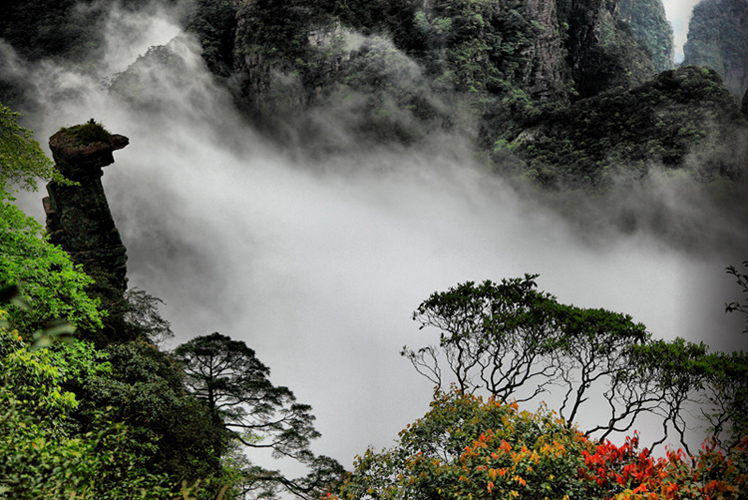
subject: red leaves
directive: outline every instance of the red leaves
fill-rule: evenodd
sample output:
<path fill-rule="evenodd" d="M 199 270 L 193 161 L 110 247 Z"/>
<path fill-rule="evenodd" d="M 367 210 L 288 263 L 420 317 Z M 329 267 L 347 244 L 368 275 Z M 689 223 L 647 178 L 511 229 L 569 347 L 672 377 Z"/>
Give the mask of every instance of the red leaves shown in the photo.
<path fill-rule="evenodd" d="M 584 452 L 584 467 L 579 470 L 579 477 L 588 482 L 588 488 L 598 488 L 598 491 L 612 500 L 683 500 L 700 497 L 706 500 L 737 500 L 741 488 L 748 486 L 748 478 L 745 473 L 748 450 L 748 438 L 743 444 L 731 449 L 727 454 L 715 449 L 714 442 L 707 442 L 698 456 L 691 459 L 681 450 L 669 450 L 665 457 L 653 459 L 648 450 L 637 451 L 637 440 L 635 436 L 619 447 L 607 441 L 598 445 L 593 453 Z"/>

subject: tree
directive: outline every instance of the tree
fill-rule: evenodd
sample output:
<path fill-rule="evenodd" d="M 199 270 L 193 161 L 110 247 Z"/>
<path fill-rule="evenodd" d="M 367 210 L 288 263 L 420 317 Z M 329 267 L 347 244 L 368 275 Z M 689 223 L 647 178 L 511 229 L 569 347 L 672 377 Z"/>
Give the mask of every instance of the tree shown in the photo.
<path fill-rule="evenodd" d="M 709 412 L 701 412 L 712 426 L 717 437 L 724 437 L 720 442 L 723 448 L 728 448 L 741 441 L 748 436 L 748 353 L 741 350 L 730 353 L 721 353 L 717 355 L 709 374 L 707 387 L 708 393 L 708 399 L 712 406 Z M 742 273 L 734 266 L 727 266 L 727 273 L 734 277 L 743 295 L 743 301 L 737 300 L 726 304 L 726 312 L 738 312 L 746 316 L 746 326 L 742 333 L 748 334 L 748 274 Z M 744 261 L 743 265 L 748 271 L 748 261 Z"/>
<path fill-rule="evenodd" d="M 735 277 L 737 283 L 741 289 L 741 293 L 744 294 L 744 304 L 739 301 L 734 301 L 726 304 L 726 312 L 739 312 L 745 315 L 747 324 L 743 332 L 748 334 L 748 274 L 741 273 L 735 266 L 728 266 L 727 273 Z M 748 261 L 744 261 L 743 265 L 748 271 Z"/>
<path fill-rule="evenodd" d="M 29 130 L 18 125 L 17 120 L 20 114 L 11 110 L 0 102 L 0 190 L 5 191 L 14 184 L 25 190 L 35 191 L 37 189 L 36 178 L 52 179 L 65 182 L 61 175 L 54 170 L 52 161 L 44 154 L 38 142 L 33 139 L 33 133 Z"/>
<path fill-rule="evenodd" d="M 112 407 L 112 418 L 125 423 L 133 429 L 134 435 L 146 440 L 149 435 L 159 435 L 155 450 L 146 463 L 149 471 L 168 474 L 172 482 L 220 480 L 221 474 L 220 458 L 226 448 L 226 437 L 221 426 L 214 421 L 210 412 L 201 401 L 184 390 L 181 369 L 171 356 L 145 340 L 111 344 L 102 350 L 111 366 L 111 371 L 105 376 L 95 377 L 76 387 L 71 387 L 82 400 L 81 411 L 78 416 L 86 425 L 90 423 L 89 414 L 100 408 Z"/>
<path fill-rule="evenodd" d="M 9 319 L 15 328 L 28 335 L 52 321 L 62 319 L 85 329 L 100 329 L 102 313 L 98 310 L 99 301 L 89 297 L 85 290 L 94 281 L 82 271 L 79 265 L 74 264 L 65 252 L 45 239 L 41 225 L 26 215 L 12 203 L 0 199 L 0 286 L 17 285 L 22 295 L 32 306 L 28 311 L 14 306 L 8 309 Z"/>
<path fill-rule="evenodd" d="M 310 498 L 339 478 L 344 469 L 334 460 L 323 456 L 315 457 L 309 448 L 310 441 L 320 436 L 311 423 L 314 419 L 309 405 L 296 403 L 296 398 L 288 387 L 273 385 L 268 378 L 270 369 L 257 359 L 254 351 L 242 342 L 216 332 L 209 335 L 197 337 L 177 347 L 174 351 L 175 358 L 182 364 L 184 371 L 184 383 L 189 393 L 202 400 L 229 437 L 252 449 L 270 449 L 276 458 L 289 457 L 306 465 L 312 470 L 306 478 L 289 480 L 278 473 L 251 466 L 244 467 L 242 475 L 243 489 L 248 491 L 263 483 L 271 488 L 281 486 L 297 496 Z"/>
<path fill-rule="evenodd" d="M 440 390 L 445 382 L 442 365 L 446 363 L 459 389 L 465 392 L 484 390 L 502 402 L 528 402 L 549 391 L 561 397 L 558 413 L 570 426 L 597 400 L 596 414 L 601 412 L 601 401 L 607 409 L 596 424 L 591 424 L 584 432 L 602 439 L 616 432 L 630 432 L 638 418 L 646 413 L 658 415 L 675 426 L 684 441 L 682 412 L 701 386 L 706 371 L 676 374 L 677 359 L 689 358 L 694 364 L 706 355 L 706 347 L 678 340 L 673 343 L 653 343 L 644 325 L 633 322 L 630 316 L 601 309 L 585 309 L 558 303 L 554 296 L 536 290 L 535 274 L 522 278 L 506 279 L 497 284 L 490 281 L 478 285 L 468 282 L 432 295 L 418 307 L 412 316 L 422 327 L 437 327 L 440 331 L 439 346 L 430 345 L 416 350 L 405 347 L 401 354 L 408 358 L 417 370 L 435 383 Z M 657 355 L 668 354 L 670 372 L 663 368 Z"/>

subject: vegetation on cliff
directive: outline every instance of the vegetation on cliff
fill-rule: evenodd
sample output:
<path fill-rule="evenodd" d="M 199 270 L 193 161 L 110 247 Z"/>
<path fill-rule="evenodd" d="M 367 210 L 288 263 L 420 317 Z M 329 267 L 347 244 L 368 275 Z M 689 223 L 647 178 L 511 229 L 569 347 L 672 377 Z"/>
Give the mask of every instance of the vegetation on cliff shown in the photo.
<path fill-rule="evenodd" d="M 580 184 L 600 186 L 617 175 L 641 177 L 655 164 L 671 169 L 684 168 L 689 153 L 705 149 L 713 151 L 713 159 L 702 163 L 700 171 L 693 173 L 704 181 L 721 176 L 736 180 L 745 175 L 745 166 L 740 155 L 721 156 L 719 151 L 741 149 L 740 132 L 748 130 L 748 123 L 716 72 L 707 68 L 682 67 L 664 72 L 655 79 L 641 86 L 628 90 L 607 92 L 596 97 L 580 101 L 567 108 L 549 113 L 539 119 L 537 125 L 525 129 L 513 143 L 498 143 L 494 153 L 500 155 L 505 148 L 511 150 L 527 161 L 523 175 L 531 177 L 546 185 Z"/>
<path fill-rule="evenodd" d="M 736 96 L 742 97 L 748 89 L 748 3 L 744 0 L 703 0 L 694 7 L 689 26 L 688 39 L 684 47 L 684 64 L 710 67 L 721 75 L 728 89 Z"/>
<path fill-rule="evenodd" d="M 622 0 L 620 4 L 620 12 L 621 18 L 630 28 L 634 36 L 651 54 L 655 70 L 661 72 L 672 68 L 674 51 L 673 30 L 665 14 L 665 10 L 662 2 L 655 0 Z"/>

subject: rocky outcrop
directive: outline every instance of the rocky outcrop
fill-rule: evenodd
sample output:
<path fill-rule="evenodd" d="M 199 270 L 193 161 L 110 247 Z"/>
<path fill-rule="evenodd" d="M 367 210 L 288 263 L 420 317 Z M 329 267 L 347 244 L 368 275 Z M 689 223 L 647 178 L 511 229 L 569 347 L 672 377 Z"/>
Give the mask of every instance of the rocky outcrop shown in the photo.
<path fill-rule="evenodd" d="M 629 88 L 642 84 L 657 73 L 652 56 L 634 36 L 628 24 L 621 19 L 620 4 L 618 0 L 557 0 L 559 16 L 559 28 L 564 34 L 564 48 L 566 52 L 566 60 L 572 74 L 575 91 L 583 98 L 595 96 L 602 92 L 616 88 Z"/>
<path fill-rule="evenodd" d="M 542 27 L 525 54 L 529 61 L 525 68 L 523 80 L 530 94 L 544 100 L 566 100 L 571 86 L 571 73 L 567 65 L 565 54 L 563 49 L 564 39 L 564 33 L 559 24 L 556 2 L 550 2 L 543 0 L 525 0 L 525 11 L 531 21 Z"/>
<path fill-rule="evenodd" d="M 694 7 L 689 25 L 688 39 L 684 47 L 684 65 L 707 66 L 717 71 L 722 77 L 728 89 L 737 97 L 742 97 L 748 88 L 748 0 L 703 0 Z"/>
<path fill-rule="evenodd" d="M 43 199 L 47 222 L 47 230 L 51 242 L 60 245 L 71 257 L 74 262 L 81 264 L 86 272 L 96 280 L 93 292 L 104 300 L 113 303 L 121 300 L 127 286 L 126 269 L 126 251 L 114 222 L 101 182 L 102 168 L 114 163 L 113 152 L 128 146 L 128 137 L 109 133 L 100 125 L 92 121 L 85 124 L 62 129 L 50 138 L 49 143 L 57 169 L 67 179 L 73 181 L 75 185 L 65 185 L 51 181 L 47 186 L 49 196 Z"/>
<path fill-rule="evenodd" d="M 635 38 L 651 55 L 655 71 L 661 72 L 672 68 L 674 51 L 673 30 L 667 18 L 662 0 L 620 0 L 620 20 L 627 24 Z"/>

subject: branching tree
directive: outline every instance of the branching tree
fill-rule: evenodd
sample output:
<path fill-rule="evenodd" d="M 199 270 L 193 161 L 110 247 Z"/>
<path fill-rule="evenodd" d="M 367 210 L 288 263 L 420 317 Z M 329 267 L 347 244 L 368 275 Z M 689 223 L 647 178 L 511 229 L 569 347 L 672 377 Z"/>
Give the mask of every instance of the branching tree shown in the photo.
<path fill-rule="evenodd" d="M 553 325 L 556 334 L 560 339 L 553 359 L 559 364 L 557 385 L 563 388 L 564 396 L 558 413 L 569 422 L 573 422 L 579 417 L 581 409 L 593 398 L 596 392 L 600 392 L 607 403 L 608 420 L 587 429 L 585 435 L 597 434 L 601 439 L 613 432 L 626 432 L 631 430 L 636 419 L 642 413 L 652 411 L 660 404 L 661 396 L 654 381 L 639 377 L 634 385 L 631 373 L 631 352 L 633 348 L 644 344 L 650 337 L 643 324 L 634 324 L 631 317 L 601 309 L 585 309 L 557 304 Z"/>
<path fill-rule="evenodd" d="M 315 496 L 323 489 L 339 479 L 344 470 L 334 459 L 322 456 L 316 457 L 309 448 L 310 441 L 320 436 L 311 423 L 314 419 L 309 405 L 297 403 L 294 394 L 286 387 L 273 385 L 268 378 L 270 369 L 257 359 L 254 351 L 242 342 L 216 332 L 212 334 L 195 338 L 175 348 L 174 355 L 183 366 L 187 390 L 204 402 L 229 435 L 245 446 L 254 449 L 270 449 L 276 458 L 290 457 L 306 465 L 311 471 L 307 477 L 291 480 L 276 472 L 252 466 L 245 468 L 242 482 L 247 492 L 259 488 L 261 484 L 279 486 L 297 496 L 305 498 Z"/>
<path fill-rule="evenodd" d="M 171 323 L 162 317 L 159 310 L 159 304 L 165 304 L 163 300 L 137 288 L 127 290 L 124 296 L 124 311 L 122 315 L 125 323 L 124 327 L 130 330 L 126 336 L 133 339 L 146 339 L 158 345 L 167 340 L 171 339 L 174 335 L 171 329 Z"/>
<path fill-rule="evenodd" d="M 726 304 L 726 312 L 739 312 L 745 315 L 746 319 L 747 325 L 743 332 L 748 334 L 748 274 L 741 273 L 735 266 L 728 266 L 727 273 L 735 277 L 737 283 L 740 287 L 741 291 L 744 295 L 744 302 L 734 301 Z M 743 265 L 748 272 L 748 261 L 744 261 Z"/>
<path fill-rule="evenodd" d="M 711 405 L 710 411 L 703 413 L 718 437 L 722 437 L 720 444 L 726 449 L 739 442 L 748 435 L 748 354 L 741 350 L 730 353 L 720 353 L 716 355 L 708 373 L 707 399 Z M 728 266 L 726 270 L 728 274 L 734 277 L 742 292 L 742 300 L 737 300 L 726 304 L 726 312 L 738 312 L 744 315 L 747 322 L 743 333 L 748 335 L 748 274 L 741 272 L 734 266 Z M 743 261 L 743 266 L 748 272 L 748 261 Z"/>
<path fill-rule="evenodd" d="M 588 425 L 583 434 L 603 439 L 615 432 L 630 432 L 644 414 L 658 415 L 663 421 L 663 436 L 653 444 L 664 443 L 671 427 L 686 447 L 688 408 L 701 402 L 710 360 L 706 346 L 681 340 L 654 342 L 643 324 L 633 322 L 630 316 L 601 309 L 585 309 L 558 303 L 554 296 L 536 290 L 535 274 L 519 279 L 504 279 L 499 284 L 487 281 L 479 285 L 469 282 L 432 295 L 418 307 L 413 317 L 422 327 L 434 327 L 440 330 L 439 346 L 430 345 L 416 350 L 405 347 L 401 354 L 407 357 L 418 371 L 436 384 L 440 391 L 446 383 L 453 381 L 462 392 L 486 391 L 500 401 L 526 402 L 548 392 L 559 399 L 559 414 L 570 426 L 594 407 L 597 423 Z M 450 372 L 447 379 L 441 369 L 445 362 Z"/>
<path fill-rule="evenodd" d="M 442 293 L 435 293 L 420 305 L 412 317 L 421 324 L 421 329 L 434 326 L 441 331 L 439 347 L 431 345 L 415 351 L 405 346 L 401 354 L 409 359 L 418 372 L 427 377 L 440 388 L 444 385 L 443 374 L 439 362 L 439 355 L 443 354 L 460 390 L 464 392 L 472 392 L 482 387 L 503 401 L 513 398 L 521 401 L 531 399 L 545 390 L 558 373 L 559 366 L 551 360 L 560 339 L 551 325 L 556 305 L 552 296 L 535 290 L 534 276 L 526 275 L 524 279 L 503 280 L 499 285 L 487 281 L 479 285 L 469 281 Z M 533 383 L 534 388 L 529 395 L 521 394 L 519 389 L 527 389 Z"/>

